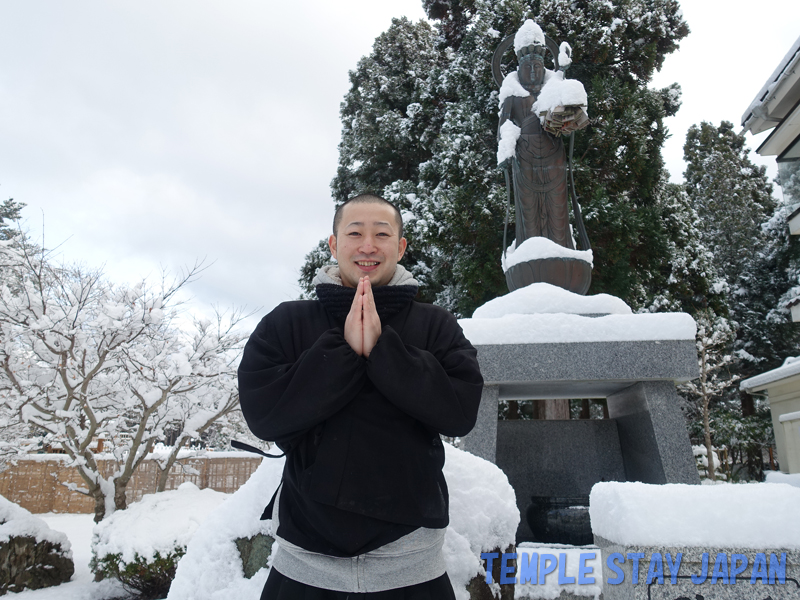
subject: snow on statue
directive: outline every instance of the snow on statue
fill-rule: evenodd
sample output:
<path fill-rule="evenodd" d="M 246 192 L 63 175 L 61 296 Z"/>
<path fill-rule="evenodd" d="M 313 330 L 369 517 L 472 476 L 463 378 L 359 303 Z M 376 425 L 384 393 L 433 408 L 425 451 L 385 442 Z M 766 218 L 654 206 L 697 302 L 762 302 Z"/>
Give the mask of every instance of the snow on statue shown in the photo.
<path fill-rule="evenodd" d="M 543 33 L 540 27 L 529 18 L 512 39 L 518 62 L 518 69 L 503 78 L 499 95 L 498 162 L 508 174 L 509 168 L 512 174 L 516 215 L 516 241 L 509 253 L 524 251 L 529 240 L 533 243 L 544 238 L 567 250 L 575 250 L 569 218 L 567 163 L 563 137 L 588 125 L 586 91 L 579 81 L 565 79 L 564 72 L 571 63 L 571 47 L 565 42 L 559 47 Z M 591 277 L 591 257 L 565 257 L 562 251 L 536 260 L 509 262 L 506 272 L 508 284 L 511 291 L 534 282 L 547 282 L 581 294 L 588 289 Z M 500 59 L 512 41 L 510 36 L 498 48 L 493 61 L 493 70 L 498 81 Z M 576 220 L 581 234 L 582 251 L 589 252 L 589 246 L 575 201 Z M 545 69 L 545 53 L 550 50 L 556 70 Z"/>

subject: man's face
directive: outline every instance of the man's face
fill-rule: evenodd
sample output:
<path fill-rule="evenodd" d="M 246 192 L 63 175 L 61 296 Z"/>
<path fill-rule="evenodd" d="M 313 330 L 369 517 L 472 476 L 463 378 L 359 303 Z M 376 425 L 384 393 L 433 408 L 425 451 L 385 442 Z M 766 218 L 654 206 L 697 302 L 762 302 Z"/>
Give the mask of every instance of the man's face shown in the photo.
<path fill-rule="evenodd" d="M 392 207 L 381 203 L 352 203 L 342 208 L 341 219 L 336 236 L 330 235 L 329 243 L 333 257 L 337 259 L 343 286 L 356 288 L 360 278 L 368 275 L 372 286 L 385 285 L 391 280 L 395 273 L 397 263 L 403 255 L 407 244 L 405 238 L 400 238 L 396 215 Z"/>

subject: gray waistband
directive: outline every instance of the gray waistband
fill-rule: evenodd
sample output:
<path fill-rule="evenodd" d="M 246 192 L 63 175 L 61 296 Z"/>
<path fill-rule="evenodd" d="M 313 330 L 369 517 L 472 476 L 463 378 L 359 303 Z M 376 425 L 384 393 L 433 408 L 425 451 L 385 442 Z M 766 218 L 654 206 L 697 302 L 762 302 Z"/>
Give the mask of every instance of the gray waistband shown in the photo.
<path fill-rule="evenodd" d="M 330 590 L 346 592 L 378 592 L 422 583 L 440 577 L 446 570 L 442 549 L 446 529 L 434 529 L 420 528 L 403 537 L 370 552 L 353 557 L 334 557 L 305 550 L 275 535 L 277 545 L 271 566 L 290 579 L 312 586 Z M 273 510 L 273 533 L 279 527 L 278 514 L 280 495 L 279 490 Z"/>

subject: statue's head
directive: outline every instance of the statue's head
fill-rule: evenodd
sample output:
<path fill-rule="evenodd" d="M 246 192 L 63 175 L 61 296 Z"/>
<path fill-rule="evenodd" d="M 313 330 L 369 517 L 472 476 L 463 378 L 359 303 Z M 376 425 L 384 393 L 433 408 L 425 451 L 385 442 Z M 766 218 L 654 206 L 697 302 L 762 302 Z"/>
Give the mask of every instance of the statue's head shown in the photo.
<path fill-rule="evenodd" d="M 547 48 L 542 45 L 531 45 L 520 49 L 517 53 L 519 64 L 518 71 L 518 78 L 522 86 L 529 91 L 540 88 L 544 81 L 545 70 L 544 63 L 544 54 Z"/>
<path fill-rule="evenodd" d="M 544 63 L 544 55 L 547 50 L 546 37 L 540 27 L 531 19 L 527 19 L 514 36 L 514 47 L 518 60 L 518 77 L 522 86 L 530 92 L 538 92 L 544 81 L 545 68 Z"/>

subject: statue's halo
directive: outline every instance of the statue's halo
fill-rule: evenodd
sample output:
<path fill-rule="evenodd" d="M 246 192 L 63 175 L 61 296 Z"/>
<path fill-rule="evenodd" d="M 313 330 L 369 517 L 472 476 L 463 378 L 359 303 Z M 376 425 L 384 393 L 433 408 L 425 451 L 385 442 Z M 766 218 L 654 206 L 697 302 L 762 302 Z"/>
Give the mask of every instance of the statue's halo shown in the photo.
<path fill-rule="evenodd" d="M 505 76 L 502 72 L 501 65 L 501 61 L 503 56 L 509 48 L 513 46 L 515 34 L 511 34 L 502 41 L 495 51 L 491 63 L 493 77 L 498 87 L 501 87 Z M 554 61 L 555 71 L 559 70 L 558 56 L 559 52 L 559 48 L 555 41 L 545 34 L 545 43 Z"/>

